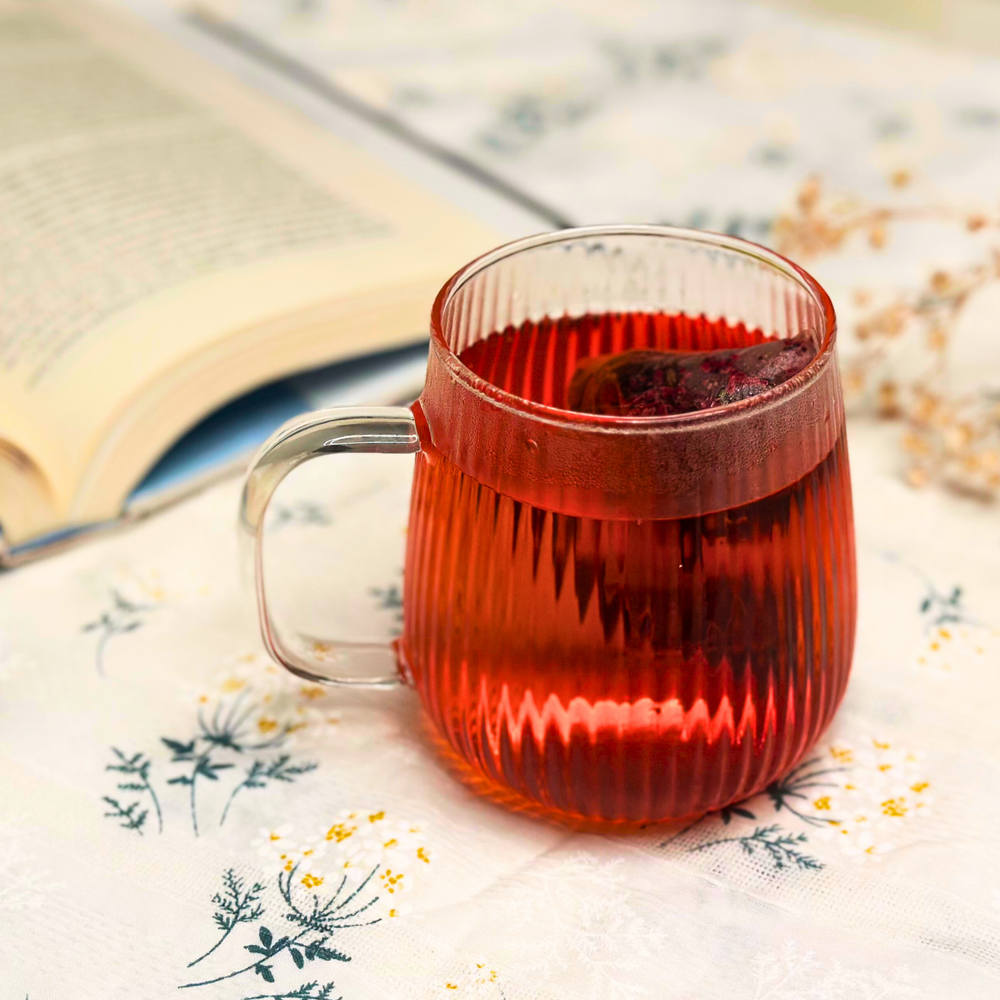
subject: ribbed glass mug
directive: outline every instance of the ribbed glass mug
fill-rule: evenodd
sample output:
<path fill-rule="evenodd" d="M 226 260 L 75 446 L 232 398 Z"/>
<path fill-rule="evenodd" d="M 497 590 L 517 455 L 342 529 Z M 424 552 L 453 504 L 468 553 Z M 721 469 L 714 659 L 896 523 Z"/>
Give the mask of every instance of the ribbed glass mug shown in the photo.
<path fill-rule="evenodd" d="M 448 281 L 434 302 L 426 388 L 412 408 L 333 409 L 288 423 L 259 451 L 246 480 L 240 520 L 256 567 L 256 594 L 264 642 L 273 658 L 301 676 L 337 684 L 412 684 L 442 739 L 488 781 L 561 813 L 601 821 L 651 821 L 693 817 L 746 798 L 795 765 L 829 723 L 845 691 L 853 648 L 856 597 L 852 505 L 833 310 L 825 291 L 800 268 L 764 248 L 730 237 L 665 227 L 617 226 L 569 230 L 520 240 L 476 259 Z M 319 659 L 280 636 L 267 610 L 261 572 L 261 523 L 270 494 L 289 469 L 317 455 L 358 451 L 416 453 L 404 578 L 404 631 L 392 647 L 333 643 L 340 657 Z M 581 359 L 639 348 L 708 350 L 796 336 L 810 340 L 817 354 L 807 367 L 783 384 L 732 405 L 669 416 L 602 416 L 565 410 L 568 381 Z"/>

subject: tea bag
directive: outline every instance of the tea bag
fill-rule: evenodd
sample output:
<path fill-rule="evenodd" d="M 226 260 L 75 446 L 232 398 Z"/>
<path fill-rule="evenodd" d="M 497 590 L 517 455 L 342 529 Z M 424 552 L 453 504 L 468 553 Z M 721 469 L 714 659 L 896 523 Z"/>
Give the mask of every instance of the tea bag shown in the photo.
<path fill-rule="evenodd" d="M 662 416 L 720 407 L 757 395 L 782 383 L 804 369 L 816 355 L 816 349 L 810 339 L 800 336 L 782 340 L 775 340 L 739 349 L 726 349 L 709 352 L 667 351 L 636 349 L 612 355 L 603 355 L 584 360 L 573 374 L 568 391 L 568 408 L 577 412 L 624 416 Z"/>

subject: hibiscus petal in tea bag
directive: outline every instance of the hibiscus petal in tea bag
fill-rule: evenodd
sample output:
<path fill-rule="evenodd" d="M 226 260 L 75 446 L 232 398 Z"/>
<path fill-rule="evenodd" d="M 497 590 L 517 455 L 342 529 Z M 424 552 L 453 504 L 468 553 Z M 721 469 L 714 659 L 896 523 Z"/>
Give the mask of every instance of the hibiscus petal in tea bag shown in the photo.
<path fill-rule="evenodd" d="M 568 390 L 568 408 L 577 412 L 622 416 L 661 416 L 715 408 L 757 395 L 786 381 L 804 369 L 816 355 L 812 340 L 801 337 L 769 341 L 743 348 L 708 352 L 664 351 L 637 349 L 584 359 L 573 375 Z"/>

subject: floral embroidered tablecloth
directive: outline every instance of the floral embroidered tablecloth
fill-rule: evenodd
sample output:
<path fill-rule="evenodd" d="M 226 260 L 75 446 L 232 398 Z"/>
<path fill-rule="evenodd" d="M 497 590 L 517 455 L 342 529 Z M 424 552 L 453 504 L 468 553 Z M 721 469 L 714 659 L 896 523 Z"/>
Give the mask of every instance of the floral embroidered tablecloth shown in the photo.
<path fill-rule="evenodd" d="M 656 827 L 623 837 L 574 833 L 481 800 L 449 773 L 426 738 L 412 692 L 333 692 L 294 680 L 261 654 L 239 578 L 233 521 L 238 486 L 228 483 L 125 533 L 0 578 L 2 838 L 0 842 L 0 955 L 5 997 L 172 997 L 180 987 L 209 998 L 531 998 L 996 997 L 1000 978 L 1000 808 L 997 794 L 1000 733 L 994 719 L 1000 634 L 993 625 L 1000 588 L 994 569 L 1000 538 L 995 512 L 974 500 L 912 490 L 884 469 L 892 432 L 859 420 L 851 427 L 860 559 L 860 630 L 848 697 L 831 730 L 798 768 L 759 796 L 689 827 Z M 399 626 L 399 566 L 408 460 L 342 472 L 339 459 L 304 467 L 278 494 L 268 536 L 276 580 L 301 618 L 386 636 Z M 347 563 L 362 577 L 351 596 L 343 592 Z"/>
<path fill-rule="evenodd" d="M 845 703 L 828 733 L 797 769 L 754 798 L 696 823 L 615 836 L 570 831 L 481 800 L 451 774 L 428 741 L 413 692 L 336 692 L 294 680 L 263 656 L 239 575 L 234 524 L 239 484 L 227 483 L 129 530 L 0 578 L 0 994 L 18 1000 L 201 997 L 211 1000 L 421 1000 L 476 997 L 491 1000 L 866 1000 L 913 997 L 977 1000 L 1000 996 L 1000 675 L 1000 527 L 995 506 L 936 484 L 916 491 L 903 481 L 897 427 L 859 414 L 850 423 L 860 570 L 859 630 L 854 670 Z M 266 537 L 278 614 L 305 633 L 390 636 L 400 627 L 401 549 L 410 460 L 360 458 L 329 459 L 298 469 L 276 496 Z M 953 95 L 950 104 L 927 108 L 916 67 L 931 59 L 914 49 L 890 61 L 908 74 L 893 92 L 841 77 L 844 103 L 856 98 L 873 123 L 865 162 L 918 174 L 923 165 L 976 198 L 997 182 L 1000 91 L 996 69 L 980 63 L 949 82 L 939 61 L 927 78 Z M 692 57 L 665 29 L 651 65 L 724 106 L 737 68 L 781 91 L 766 32 Z M 906 258 L 925 271 L 965 249 L 927 238 L 877 256 L 859 251 L 816 267 L 846 290 L 860 267 L 870 285 L 894 286 L 908 276 Z M 803 102 L 748 128 L 743 151 L 765 174 L 788 163 L 774 142 L 796 147 L 788 122 L 822 131 Z M 810 158 L 781 176 L 789 200 L 810 168 L 836 175 L 843 151 L 809 136 Z M 799 80 L 820 31 L 784 15 L 783 39 L 796 37 Z M 717 177 L 688 200 L 730 212 L 736 193 Z M 627 193 L 616 213 L 657 200 L 647 181 L 605 187 Z M 745 176 L 722 147 L 703 154 L 728 176 Z M 996 314 L 967 337 L 987 357 Z M 753 10 L 732 31 L 754 18 L 763 32 L 779 15 Z M 703 4 L 725 36 L 724 6 Z M 828 50 L 854 44 L 829 29 Z M 555 120 L 571 132 L 570 104 Z M 526 132 L 523 113 L 504 128 Z"/>

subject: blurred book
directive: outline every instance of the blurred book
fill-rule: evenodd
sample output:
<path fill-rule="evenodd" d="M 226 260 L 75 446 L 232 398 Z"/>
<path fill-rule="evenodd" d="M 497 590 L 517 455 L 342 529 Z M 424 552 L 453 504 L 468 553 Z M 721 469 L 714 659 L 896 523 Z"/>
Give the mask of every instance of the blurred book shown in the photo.
<path fill-rule="evenodd" d="M 0 4 L 0 159 L 0 564 L 15 564 L 111 521 L 155 509 L 237 464 L 282 420 L 321 402 L 351 402 L 360 389 L 368 402 L 400 400 L 418 386 L 424 349 L 399 350 L 425 339 L 430 304 L 437 289 L 461 264 L 500 241 L 499 234 L 297 113 L 129 16 L 81 2 Z M 330 366 L 307 379 L 261 386 L 320 365 Z M 332 364 L 371 354 L 379 357 L 365 366 Z"/>

